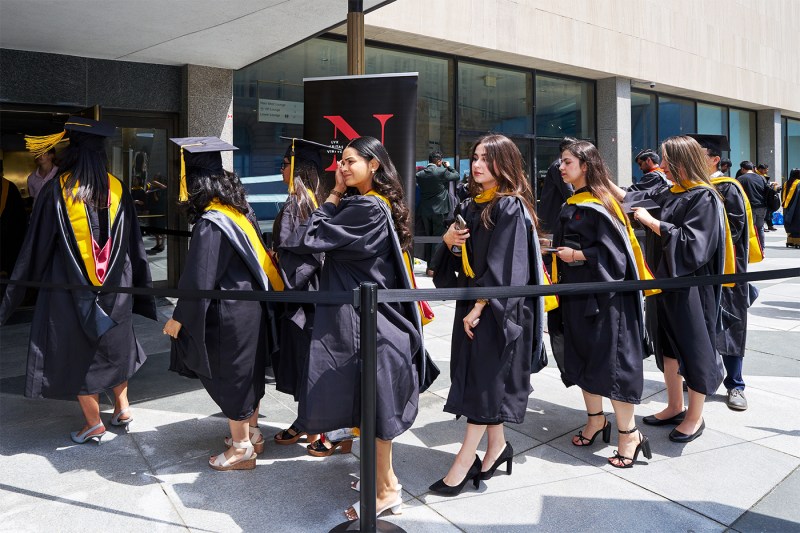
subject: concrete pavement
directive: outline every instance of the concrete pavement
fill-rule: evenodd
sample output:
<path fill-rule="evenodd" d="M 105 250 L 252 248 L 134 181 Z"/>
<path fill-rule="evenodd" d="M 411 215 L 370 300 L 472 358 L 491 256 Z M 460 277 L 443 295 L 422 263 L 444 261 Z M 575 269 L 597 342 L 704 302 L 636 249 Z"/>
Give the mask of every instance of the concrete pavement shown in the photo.
<path fill-rule="evenodd" d="M 573 448 L 569 439 L 585 422 L 580 390 L 563 388 L 554 363 L 531 379 L 534 387 L 525 423 L 506 427 L 507 437 L 516 452 L 512 477 L 501 474 L 450 499 L 428 493 L 427 486 L 445 474 L 461 440 L 465 424 L 442 411 L 449 385 L 448 366 L 454 303 L 433 303 L 437 318 L 425 330 L 428 349 L 444 371 L 431 390 L 422 396 L 415 426 L 395 441 L 394 460 L 406 504 L 402 515 L 383 517 L 410 532 L 491 531 L 800 531 L 800 278 L 760 282 L 761 296 L 750 312 L 748 349 L 744 367 L 750 409 L 734 413 L 725 406 L 724 389 L 706 401 L 704 436 L 683 446 L 668 441 L 669 428 L 639 427 L 652 439 L 653 460 L 639 461 L 633 469 L 619 470 L 606 464 L 617 442 L 614 430 L 611 445 L 600 443 L 588 448 Z M 127 433 L 112 427 L 101 445 L 74 445 L 67 434 L 83 425 L 76 402 L 26 399 L 22 396 L 29 325 L 23 312 L 0 331 L 0 531 L 308 531 L 327 531 L 344 520 L 342 511 L 359 497 L 348 485 L 358 471 L 358 444 L 350 454 L 321 459 L 307 456 L 304 445 L 276 446 L 270 437 L 294 420 L 296 404 L 270 386 L 261 406 L 261 428 L 269 440 L 255 471 L 219 473 L 206 466 L 207 456 L 220 452 L 228 425 L 199 383 L 168 372 L 168 346 L 160 327 L 171 314 L 171 305 L 162 299 L 160 324 L 138 319 L 135 326 L 150 359 L 129 384 L 135 419 Z M 767 234 L 767 258 L 754 269 L 769 270 L 800 265 L 800 250 L 784 248 L 785 235 L 781 230 Z M 666 400 L 663 381 L 651 358 L 645 362 L 645 394 L 636 419 L 661 410 Z M 431 286 L 424 274 L 418 278 L 421 287 Z M 106 399 L 104 420 L 110 417 L 111 405 Z"/>

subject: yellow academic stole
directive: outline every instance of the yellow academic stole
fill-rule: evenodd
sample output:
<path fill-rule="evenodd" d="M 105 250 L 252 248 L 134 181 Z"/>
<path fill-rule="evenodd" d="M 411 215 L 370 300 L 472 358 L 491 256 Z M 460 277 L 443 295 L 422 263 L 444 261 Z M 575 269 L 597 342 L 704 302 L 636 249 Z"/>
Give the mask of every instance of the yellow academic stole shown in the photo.
<path fill-rule="evenodd" d="M 720 183 L 730 183 L 737 187 L 741 194 L 745 204 L 748 226 L 748 248 L 749 252 L 748 263 L 756 263 L 762 261 L 764 257 L 756 230 L 749 200 L 744 190 L 738 180 L 728 177 L 717 177 L 711 179 L 712 184 L 717 185 Z"/>
<path fill-rule="evenodd" d="M 725 229 L 725 249 L 724 274 L 734 274 L 736 270 L 735 267 L 735 250 L 733 244 L 727 213 L 724 217 Z M 689 186 L 685 188 L 676 182 L 669 190 L 674 194 L 682 193 L 697 187 L 705 187 L 710 189 L 719 196 L 719 192 L 711 185 L 701 182 L 690 182 Z M 729 283 L 721 285 L 725 287 L 734 287 L 736 283 Z"/>
<path fill-rule="evenodd" d="M 785 210 L 791 202 L 791 201 L 795 194 L 799 183 L 800 185 L 800 180 L 795 180 L 792 185 L 785 194 L 782 206 Z"/>
<path fill-rule="evenodd" d="M 616 199 L 610 198 L 611 203 L 614 209 L 614 214 L 619 221 L 624 225 L 629 242 L 633 253 L 639 280 L 651 280 L 655 279 L 645 260 L 639 244 L 629 220 L 625 215 Z M 600 200 L 587 191 L 585 191 L 572 196 L 566 200 L 569 205 L 577 205 L 583 203 L 590 203 L 603 205 Z M 643 291 L 645 296 L 649 296 L 660 293 L 661 289 L 648 289 Z"/>
<path fill-rule="evenodd" d="M 283 291 L 285 287 L 284 283 L 276 266 L 264 247 L 253 225 L 244 214 L 232 207 L 221 203 L 216 198 L 204 209 L 207 211 L 216 211 L 226 216 L 241 229 L 248 239 L 257 257 L 258 262 L 267 276 L 273 290 L 279 291 Z"/>
<path fill-rule="evenodd" d="M 109 222 L 109 238 L 102 250 L 93 239 L 87 211 L 84 202 L 71 196 L 64 188 L 65 183 L 71 173 L 66 173 L 60 177 L 62 192 L 73 233 L 91 285 L 100 286 L 104 283 L 108 270 L 110 258 L 109 256 L 112 245 L 111 231 L 119 211 L 122 193 L 122 183 L 112 175 L 108 173 L 109 192 L 108 196 Z M 76 194 L 80 184 L 76 182 L 72 190 L 72 195 Z"/>

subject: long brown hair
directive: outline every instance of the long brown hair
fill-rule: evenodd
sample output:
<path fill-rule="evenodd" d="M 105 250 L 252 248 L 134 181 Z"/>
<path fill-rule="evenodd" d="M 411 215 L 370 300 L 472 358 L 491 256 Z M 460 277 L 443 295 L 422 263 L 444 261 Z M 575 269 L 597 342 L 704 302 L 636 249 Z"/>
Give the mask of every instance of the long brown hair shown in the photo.
<path fill-rule="evenodd" d="M 580 140 L 570 144 L 565 147 L 563 151 L 567 151 L 580 161 L 581 164 L 586 166 L 585 174 L 586 184 L 586 189 L 595 197 L 600 200 L 604 207 L 612 216 L 616 217 L 616 211 L 613 206 L 614 202 L 611 191 L 612 181 L 610 171 L 604 162 L 596 146 L 589 142 Z"/>
<path fill-rule="evenodd" d="M 491 219 L 492 210 L 502 196 L 516 196 L 522 200 L 538 230 L 538 219 L 535 213 L 533 195 L 530 183 L 524 170 L 523 159 L 518 147 L 508 137 L 498 134 L 490 134 L 480 137 L 471 148 L 470 165 L 478 146 L 482 145 L 486 151 L 486 162 L 497 182 L 497 191 L 495 196 L 481 215 L 481 221 L 487 229 L 491 229 L 495 223 Z M 475 182 L 471 171 L 468 183 L 468 191 L 472 197 L 483 191 L 481 185 Z"/>
<path fill-rule="evenodd" d="M 320 177 L 315 164 L 307 160 L 296 158 L 294 172 L 295 170 L 294 182 L 295 194 L 297 198 L 300 218 L 303 220 L 307 219 L 317 206 L 322 204 Z M 312 201 L 312 195 L 317 202 Z"/>
<path fill-rule="evenodd" d="M 713 188 L 708 175 L 708 164 L 705 149 L 693 138 L 686 136 L 674 136 L 666 139 L 661 143 L 662 159 L 662 166 L 666 165 L 672 178 L 677 184 L 686 189 L 699 183 L 703 183 Z"/>
<path fill-rule="evenodd" d="M 346 147 L 352 148 L 362 157 L 368 161 L 375 159 L 379 165 L 372 177 L 372 189 L 379 194 L 387 198 L 391 205 L 391 215 L 400 244 L 402 250 L 410 252 L 412 241 L 409 210 L 405 203 L 403 190 L 398 173 L 385 147 L 374 137 L 364 136 L 352 140 Z"/>

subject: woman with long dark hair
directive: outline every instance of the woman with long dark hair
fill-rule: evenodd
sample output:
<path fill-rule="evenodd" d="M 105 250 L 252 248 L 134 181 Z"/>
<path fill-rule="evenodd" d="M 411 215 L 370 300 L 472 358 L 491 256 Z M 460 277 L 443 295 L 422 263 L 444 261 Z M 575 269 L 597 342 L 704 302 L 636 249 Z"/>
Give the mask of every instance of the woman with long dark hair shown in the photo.
<path fill-rule="evenodd" d="M 307 220 L 311 213 L 319 207 L 322 199 L 320 175 L 323 169 L 318 146 L 301 139 L 293 139 L 284 156 L 281 167 L 282 178 L 289 188 L 289 196 L 277 215 L 273 224 L 272 241 L 273 249 L 277 250 L 299 226 Z M 278 391 L 293 395 L 295 401 L 299 401 L 300 390 L 309 351 L 311 335 L 314 319 L 314 303 L 288 303 L 280 306 L 279 330 L 279 349 L 271 356 Z M 282 273 L 287 281 L 287 289 L 317 291 L 319 283 L 318 268 L 309 269 L 298 269 Z M 274 436 L 274 441 L 281 445 L 294 444 L 303 437 L 316 448 L 322 447 L 321 453 L 328 454 L 328 450 L 323 443 L 317 441 L 318 436 L 301 431 L 293 422 L 288 428 L 281 431 Z M 315 259 L 321 266 L 324 254 L 318 254 Z"/>
<path fill-rule="evenodd" d="M 722 198 L 709 180 L 706 153 L 697 141 L 687 136 L 674 136 L 662 142 L 662 167 L 673 185 L 669 188 L 654 192 L 642 191 L 626 193 L 614 185 L 615 196 L 628 202 L 649 198 L 660 206 L 660 219 L 656 219 L 643 207 L 633 207 L 634 217 L 647 229 L 660 237 L 661 259 L 653 268 L 656 279 L 723 274 L 733 266 L 733 251 Z M 701 435 L 705 427 L 702 415 L 705 396 L 716 392 L 724 377 L 722 360 L 715 346 L 720 316 L 721 285 L 703 285 L 688 288 L 664 290 L 658 297 L 657 308 L 660 343 L 663 349 L 663 368 L 668 397 L 668 407 L 655 414 L 643 418 L 648 425 L 677 425 L 669 436 L 671 441 L 682 443 L 690 442 Z M 684 411 L 684 400 L 681 375 L 687 383 L 689 394 L 688 409 Z"/>
<path fill-rule="evenodd" d="M 177 303 L 172 317 L 164 327 L 164 333 L 173 338 L 170 369 L 186 376 L 199 378 L 206 390 L 228 419 L 231 436 L 225 440 L 226 451 L 210 458 L 208 466 L 219 471 L 253 469 L 264 446 L 264 438 L 258 427 L 259 403 L 265 392 L 265 358 L 269 342 L 265 304 L 257 301 L 193 298 L 182 298 Z M 194 224 L 185 268 L 178 285 L 180 289 L 201 290 L 268 290 L 270 283 L 282 283 L 266 252 L 253 211 L 245 199 L 245 190 L 237 175 L 223 169 L 220 151 L 237 149 L 215 137 L 171 139 L 181 146 L 186 167 L 185 178 L 186 198 L 183 203 L 190 221 Z"/>
<path fill-rule="evenodd" d="M 498 467 L 505 464 L 507 473 L 511 474 L 514 453 L 510 443 L 505 440 L 504 424 L 523 422 L 531 390 L 530 379 L 533 355 L 543 350 L 541 333 L 544 319 L 540 299 L 515 297 L 457 301 L 452 336 L 450 377 L 451 385 L 444 411 L 467 418 L 466 433 L 460 449 L 446 476 L 430 486 L 430 490 L 447 496 L 459 494 L 470 480 L 476 488 L 481 480 L 491 478 Z M 470 197 L 457 207 L 456 212 L 467 224 L 462 230 L 452 224 L 443 237 L 446 247 L 442 247 L 434 280 L 437 287 L 523 286 L 542 283 L 533 199 L 529 181 L 524 171 L 522 156 L 515 144 L 505 136 L 493 134 L 482 137 L 472 146 L 469 185 Z M 475 453 L 484 433 L 488 433 L 488 445 L 482 461 Z"/>
<path fill-rule="evenodd" d="M 787 234 L 787 247 L 791 246 L 800 247 L 800 194 L 797 190 L 800 183 L 800 168 L 795 168 L 790 171 L 789 177 L 787 183 L 783 186 L 782 193 L 782 203 L 784 222 L 784 228 Z"/>
<path fill-rule="evenodd" d="M 108 173 L 104 139 L 115 132 L 114 125 L 80 117 L 70 117 L 65 125 L 70 144 L 61 157 L 60 175 L 45 184 L 37 197 L 23 248 L 11 277 L 15 280 L 84 285 L 91 290 L 73 291 L 50 289 L 39 291 L 31 327 L 25 396 L 35 398 L 77 397 L 86 422 L 82 429 L 70 434 L 74 442 L 100 441 L 106 430 L 100 416 L 99 393 L 112 389 L 115 403 L 110 425 L 126 427 L 133 419 L 127 396 L 128 380 L 146 360 L 146 355 L 137 341 L 132 322 L 133 312 L 156 321 L 156 311 L 153 297 L 101 291 L 102 287 L 151 287 L 151 278 L 132 198 L 117 178 Z M 0 308 L 0 323 L 4 322 L 24 298 L 25 287 L 10 284 Z M 64 137 L 62 133 L 44 138 L 28 138 L 29 146 L 53 146 Z"/>
<path fill-rule="evenodd" d="M 279 259 L 284 272 L 316 265 L 315 254 L 326 253 L 320 272 L 320 291 L 351 291 L 365 281 L 373 281 L 381 288 L 412 288 L 403 255 L 411 246 L 409 215 L 398 174 L 384 146 L 374 137 L 360 137 L 351 141 L 344 149 L 333 188 L 326 200 L 279 248 Z M 377 404 L 377 514 L 389 509 L 396 513 L 401 511 L 402 499 L 392 464 L 392 440 L 410 427 L 417 416 L 420 385 L 424 380 L 426 369 L 420 318 L 416 305 L 384 303 L 378 305 Z M 300 430 L 315 433 L 356 426 L 360 424 L 359 315 L 351 305 L 317 304 L 305 380 L 301 387 L 297 425 Z M 357 518 L 357 503 L 344 513 L 351 519 Z M 333 441 L 333 448 L 341 444 Z"/>
<path fill-rule="evenodd" d="M 641 450 L 649 460 L 651 456 L 649 440 L 637 429 L 634 418 L 634 406 L 640 403 L 643 387 L 644 332 L 641 292 L 615 292 L 572 296 L 565 294 L 560 297 L 564 336 L 564 372 L 566 380 L 581 387 L 588 417 L 587 423 L 572 439 L 573 446 L 591 446 L 600 433 L 605 443 L 610 442 L 610 424 L 603 411 L 602 397 L 610 398 L 616 417 L 619 435 L 619 449 L 608 461 L 616 468 L 632 467 Z M 565 147 L 561 155 L 560 169 L 562 180 L 572 186 L 575 192 L 562 207 L 554 228 L 553 246 L 557 247 L 557 264 L 553 271 L 558 282 L 578 283 L 652 279 L 631 226 L 621 207 L 612 194 L 611 176 L 596 147 L 587 141 L 577 141 Z"/>

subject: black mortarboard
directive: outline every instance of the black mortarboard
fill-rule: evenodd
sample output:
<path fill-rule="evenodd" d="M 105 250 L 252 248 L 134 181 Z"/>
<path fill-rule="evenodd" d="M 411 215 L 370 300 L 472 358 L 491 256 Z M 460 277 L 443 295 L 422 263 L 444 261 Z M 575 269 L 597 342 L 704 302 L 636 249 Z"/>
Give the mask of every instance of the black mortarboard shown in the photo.
<path fill-rule="evenodd" d="M 341 148 L 325 145 L 304 139 L 300 138 L 293 138 L 280 136 L 281 139 L 293 141 L 287 149 L 284 157 L 290 160 L 290 173 L 289 192 L 294 193 L 294 168 L 296 159 L 308 161 L 315 165 L 320 174 L 323 169 L 320 150 L 325 150 L 341 152 Z"/>
<path fill-rule="evenodd" d="M 78 116 L 70 116 L 64 126 L 64 130 L 56 134 L 41 136 L 25 136 L 26 147 L 36 158 L 52 149 L 59 143 L 63 141 L 65 136 L 68 131 L 79 132 L 102 137 L 108 137 L 114 135 L 116 130 L 115 126 L 108 122 L 99 121 Z"/>
<path fill-rule="evenodd" d="M 730 150 L 729 142 L 727 137 L 723 135 L 705 134 L 688 134 L 688 136 L 696 140 L 702 147 L 710 150 L 713 152 L 720 154 L 724 151 Z"/>
<path fill-rule="evenodd" d="M 186 138 L 171 138 L 170 140 L 181 147 L 181 175 L 179 199 L 185 202 L 188 198 L 185 179 L 187 172 L 209 171 L 213 173 L 219 173 L 223 172 L 221 152 L 238 150 L 238 148 L 216 137 L 190 137 Z"/>

